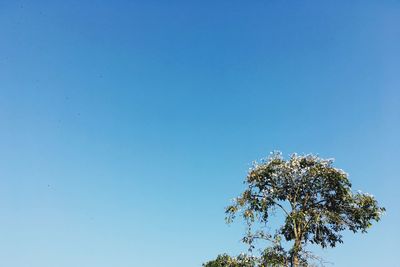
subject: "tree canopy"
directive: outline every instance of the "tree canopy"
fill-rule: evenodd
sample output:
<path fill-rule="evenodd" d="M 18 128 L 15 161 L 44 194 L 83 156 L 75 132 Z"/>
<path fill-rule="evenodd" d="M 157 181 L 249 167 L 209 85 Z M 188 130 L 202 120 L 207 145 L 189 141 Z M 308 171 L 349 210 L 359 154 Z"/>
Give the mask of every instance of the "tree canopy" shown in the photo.
<path fill-rule="evenodd" d="M 216 259 L 203 264 L 204 267 L 254 267 L 257 261 L 257 258 L 249 256 L 242 254 L 236 257 L 231 257 L 226 254 L 222 254 L 224 255 L 219 255 Z"/>
<path fill-rule="evenodd" d="M 379 206 L 375 198 L 367 193 L 353 192 L 347 173 L 340 169 L 333 167 L 333 159 L 323 159 L 314 155 L 300 156 L 296 154 L 291 155 L 289 159 L 285 160 L 280 152 L 273 152 L 267 159 L 254 163 L 245 180 L 246 188 L 242 194 L 234 200 L 234 203 L 226 208 L 227 220 L 229 224 L 238 216 L 242 217 L 249 227 L 243 239 L 253 251 L 256 241 L 263 240 L 271 244 L 263 248 L 260 257 L 252 266 L 308 266 L 314 257 L 305 247 L 309 244 L 314 244 L 323 248 L 328 247 L 335 247 L 338 243 L 342 243 L 342 232 L 346 230 L 365 233 L 371 226 L 373 221 L 379 221 L 385 209 Z M 283 223 L 277 227 L 270 224 L 271 216 L 283 217 Z M 209 267 L 216 266 L 248 266 L 244 265 L 205 265 Z"/>

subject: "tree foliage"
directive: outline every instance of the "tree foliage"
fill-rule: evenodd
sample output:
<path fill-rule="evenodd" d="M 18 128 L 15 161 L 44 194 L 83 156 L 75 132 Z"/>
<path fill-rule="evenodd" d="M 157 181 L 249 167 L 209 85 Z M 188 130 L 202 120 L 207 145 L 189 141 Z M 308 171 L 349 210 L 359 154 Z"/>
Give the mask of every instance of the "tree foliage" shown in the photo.
<path fill-rule="evenodd" d="M 227 220 L 230 224 L 237 216 L 243 217 L 248 226 L 248 230 L 242 241 L 250 245 L 250 250 L 255 249 L 255 240 L 265 240 L 271 242 L 271 246 L 263 250 L 257 266 L 308 266 L 312 255 L 304 249 L 309 244 L 314 244 L 323 248 L 328 247 L 335 247 L 338 243 L 342 243 L 342 232 L 346 230 L 365 233 L 374 221 L 379 221 L 385 209 L 379 206 L 374 197 L 370 194 L 352 191 L 348 176 L 343 170 L 333 167 L 333 160 L 320 158 L 314 155 L 301 156 L 294 154 L 286 161 L 279 152 L 274 152 L 266 159 L 258 163 L 254 163 L 245 180 L 246 188 L 242 194 L 234 200 L 233 205 L 226 207 Z M 273 231 L 266 231 L 264 226 L 268 226 L 272 215 L 276 215 L 280 211 L 285 221 Z M 281 242 L 286 243 L 291 248 L 286 250 Z M 214 265 L 218 266 L 232 266 L 230 265 Z"/>
<path fill-rule="evenodd" d="M 256 266 L 257 260 L 257 258 L 243 254 L 238 255 L 240 256 L 235 257 L 231 257 L 226 254 L 222 254 L 224 255 L 219 255 L 216 259 L 203 264 L 204 267 L 252 267 Z"/>

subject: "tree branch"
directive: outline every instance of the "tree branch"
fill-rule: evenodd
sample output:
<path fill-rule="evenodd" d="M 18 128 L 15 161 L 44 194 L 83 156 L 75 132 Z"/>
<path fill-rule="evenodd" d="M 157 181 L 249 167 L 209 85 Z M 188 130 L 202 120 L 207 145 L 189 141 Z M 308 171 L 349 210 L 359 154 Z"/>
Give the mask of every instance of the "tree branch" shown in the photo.
<path fill-rule="evenodd" d="M 290 213 L 279 203 L 275 201 L 275 200 L 270 197 L 263 195 L 255 195 L 253 196 L 263 198 L 265 197 L 270 201 L 279 207 L 284 211 L 287 216 L 291 217 Z"/>

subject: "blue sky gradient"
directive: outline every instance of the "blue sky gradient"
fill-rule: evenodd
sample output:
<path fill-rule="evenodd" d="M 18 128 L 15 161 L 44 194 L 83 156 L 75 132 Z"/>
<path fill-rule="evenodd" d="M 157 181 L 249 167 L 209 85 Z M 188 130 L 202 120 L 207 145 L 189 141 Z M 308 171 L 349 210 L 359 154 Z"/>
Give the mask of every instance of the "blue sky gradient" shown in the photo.
<path fill-rule="evenodd" d="M 293 153 L 317 153 L 323 157 L 336 158 L 336 165 L 349 173 L 354 189 L 373 193 L 387 209 L 386 216 L 365 235 L 346 234 L 343 246 L 318 252 L 337 266 L 398 266 L 399 214 L 400 86 L 400 1 L 237 1 L 151 1 L 0 1 L 0 266 L 15 267 L 128 267 L 194 267 L 222 252 L 238 253 L 246 248 L 239 243 L 244 227 L 240 222 L 228 227 L 224 221 L 224 208 L 243 188 L 242 182 L 252 161 L 267 156 L 271 150 L 280 150 L 286 155 Z"/>

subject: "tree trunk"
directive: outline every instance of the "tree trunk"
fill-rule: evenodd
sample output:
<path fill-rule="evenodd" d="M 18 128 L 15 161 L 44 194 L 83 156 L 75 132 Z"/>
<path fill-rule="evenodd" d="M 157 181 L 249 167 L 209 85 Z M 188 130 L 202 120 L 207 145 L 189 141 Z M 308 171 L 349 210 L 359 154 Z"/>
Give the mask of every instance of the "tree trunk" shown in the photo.
<path fill-rule="evenodd" d="M 299 266 L 299 262 L 298 257 L 295 253 L 295 255 L 293 255 L 292 264 L 293 267 L 298 267 Z"/>
<path fill-rule="evenodd" d="M 299 253 L 301 250 L 301 241 L 299 240 L 295 240 L 295 243 L 293 247 L 292 262 L 292 267 L 299 267 Z"/>

